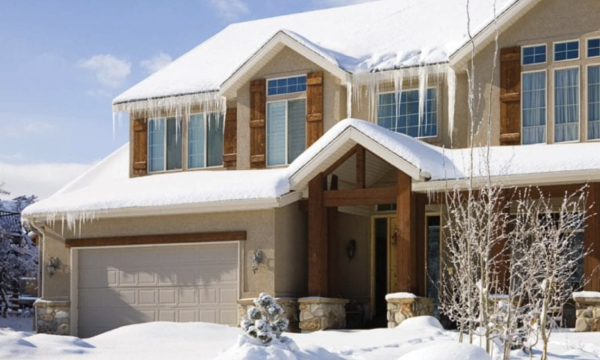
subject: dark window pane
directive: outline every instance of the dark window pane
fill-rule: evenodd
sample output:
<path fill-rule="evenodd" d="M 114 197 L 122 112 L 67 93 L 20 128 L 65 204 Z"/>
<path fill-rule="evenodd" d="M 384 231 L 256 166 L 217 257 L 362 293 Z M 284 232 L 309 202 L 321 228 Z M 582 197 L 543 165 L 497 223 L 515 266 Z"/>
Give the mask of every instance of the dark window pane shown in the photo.
<path fill-rule="evenodd" d="M 167 118 L 167 170 L 174 170 L 182 168 L 182 146 L 181 127 L 181 123 L 178 119 L 174 118 Z"/>

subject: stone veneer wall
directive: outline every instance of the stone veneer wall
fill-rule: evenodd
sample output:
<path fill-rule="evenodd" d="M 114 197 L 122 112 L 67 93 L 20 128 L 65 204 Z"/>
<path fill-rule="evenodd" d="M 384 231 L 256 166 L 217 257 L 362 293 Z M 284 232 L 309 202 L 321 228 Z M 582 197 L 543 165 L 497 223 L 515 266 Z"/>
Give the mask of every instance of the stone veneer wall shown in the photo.
<path fill-rule="evenodd" d="M 392 297 L 386 298 L 387 302 L 387 312 L 388 328 L 393 328 L 397 326 L 405 320 L 409 318 L 420 316 L 433 316 L 433 300 L 430 298 L 417 297 L 411 298 L 395 298 Z"/>
<path fill-rule="evenodd" d="M 70 302 L 65 300 L 37 300 L 34 305 L 35 309 L 35 324 L 37 333 L 41 333 L 61 335 L 70 335 Z"/>
<path fill-rule="evenodd" d="M 596 293 L 589 293 L 585 296 L 579 296 L 575 292 L 573 296 L 576 304 L 576 321 L 575 330 L 578 332 L 600 332 L 600 292 Z"/>
<path fill-rule="evenodd" d="M 345 306 L 348 302 L 348 299 L 312 297 L 298 299 L 300 312 L 300 322 L 299 326 L 301 331 L 309 332 L 330 329 L 344 329 L 346 326 L 346 315 Z"/>
<path fill-rule="evenodd" d="M 285 317 L 289 320 L 288 332 L 299 332 L 299 314 L 298 299 L 294 298 L 284 298 L 275 298 L 276 302 L 282 307 L 285 313 Z M 238 307 L 238 320 L 242 318 L 246 314 L 249 307 L 254 306 L 254 298 L 248 298 L 246 299 L 241 299 L 237 301 Z"/>

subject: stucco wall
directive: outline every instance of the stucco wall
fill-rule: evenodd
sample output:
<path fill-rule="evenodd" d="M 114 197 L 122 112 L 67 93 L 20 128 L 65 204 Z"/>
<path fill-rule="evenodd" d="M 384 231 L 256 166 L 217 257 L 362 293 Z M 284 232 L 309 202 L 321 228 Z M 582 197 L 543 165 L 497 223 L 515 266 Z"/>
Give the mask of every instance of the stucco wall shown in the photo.
<path fill-rule="evenodd" d="M 297 203 L 293 203 L 283 208 L 275 210 L 275 296 L 282 297 L 298 297 L 306 295 L 308 278 L 307 241 L 308 237 L 307 230 L 307 214 L 300 211 Z"/>
<path fill-rule="evenodd" d="M 46 277 L 42 298 L 68 297 L 70 286 L 70 251 L 65 248 L 63 239 L 78 238 L 167 234 L 205 232 L 232 231 L 247 230 L 247 240 L 241 242 L 242 255 L 241 294 L 242 298 L 255 296 L 262 292 L 274 293 L 275 265 L 275 210 L 221 213 L 190 215 L 109 219 L 101 219 L 86 223 L 81 230 L 81 236 L 76 233 L 65 233 L 64 237 L 54 235 L 50 237 L 48 230 L 44 239 L 44 264 L 52 256 L 58 256 L 63 264 L 64 268 L 51 278 Z M 250 257 L 257 248 L 264 252 L 265 258 L 258 271 L 255 275 L 250 268 Z M 59 232 L 61 224 L 57 222 L 56 227 Z"/>
<path fill-rule="evenodd" d="M 68 298 L 70 286 L 71 264 L 70 250 L 65 247 L 64 239 L 50 228 L 44 229 L 42 258 L 40 262 L 40 267 L 42 267 L 42 272 L 41 294 L 44 299 L 55 299 Z M 60 263 L 53 276 L 51 277 L 47 274 L 46 265 L 49 261 L 51 257 L 58 257 Z"/>
<path fill-rule="evenodd" d="M 324 130 L 326 131 L 345 116 L 345 109 L 340 106 L 345 104 L 345 95 L 341 94 L 341 89 L 339 79 L 297 53 L 289 48 L 285 47 L 272 59 L 264 66 L 253 75 L 253 79 L 284 77 L 303 74 L 316 71 L 324 71 Z M 250 165 L 249 159 L 250 137 L 249 139 L 250 131 L 249 123 L 250 113 L 250 92 L 249 94 L 250 83 L 246 82 L 237 92 L 238 125 L 238 130 L 237 169 L 249 169 Z M 266 101 L 270 101 L 269 96 Z M 302 93 L 301 97 L 305 97 Z"/>
<path fill-rule="evenodd" d="M 339 227 L 338 232 L 340 245 L 338 250 L 339 262 L 339 286 L 340 296 L 344 298 L 368 302 L 370 298 L 370 266 L 371 256 L 370 233 L 370 217 L 362 216 L 344 213 L 339 213 Z M 350 260 L 346 254 L 346 249 L 347 243 L 352 239 L 356 240 L 357 245 L 354 258 Z"/>
<path fill-rule="evenodd" d="M 556 0 L 543 0 L 499 36 L 499 48 L 514 46 L 522 46 L 542 44 L 547 44 L 547 64 L 532 66 L 524 66 L 521 71 L 562 68 L 576 65 L 580 66 L 580 112 L 581 116 L 580 129 L 582 142 L 586 138 L 587 130 L 585 123 L 585 65 L 591 63 L 600 64 L 600 58 L 586 59 L 586 38 L 594 36 L 600 36 L 600 23 L 598 16 L 600 12 L 600 2 L 593 0 L 574 0 L 570 1 Z M 487 114 L 492 113 L 492 145 L 499 145 L 500 122 L 499 83 L 500 70 L 498 63 L 493 73 L 494 59 L 494 44 L 492 43 L 475 56 L 475 89 L 481 89 L 483 95 L 475 117 L 481 121 L 480 127 L 475 139 L 476 144 L 485 144 L 487 135 Z M 580 60 L 555 63 L 553 59 L 553 42 L 573 40 L 580 39 Z M 461 75 L 457 81 L 461 88 L 457 111 L 456 124 L 457 130 L 467 129 L 467 99 L 464 89 L 468 88 L 466 75 Z M 547 138 L 549 143 L 554 142 L 553 119 L 553 72 L 548 70 L 547 81 Z M 467 146 L 466 139 L 462 140 L 464 136 L 459 136 L 461 147 Z"/>

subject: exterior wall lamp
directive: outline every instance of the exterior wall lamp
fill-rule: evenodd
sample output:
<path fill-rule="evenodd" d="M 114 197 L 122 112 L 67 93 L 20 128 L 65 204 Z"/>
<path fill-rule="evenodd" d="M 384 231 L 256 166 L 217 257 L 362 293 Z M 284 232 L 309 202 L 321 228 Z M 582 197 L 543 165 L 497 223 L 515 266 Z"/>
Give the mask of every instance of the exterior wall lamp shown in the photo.
<path fill-rule="evenodd" d="M 252 268 L 254 274 L 256 273 L 259 267 L 259 264 L 263 262 L 263 252 L 260 250 L 255 250 L 253 255 L 251 258 L 251 270 Z"/>
<path fill-rule="evenodd" d="M 352 260 L 355 255 L 357 246 L 356 240 L 352 239 L 350 240 L 349 240 L 346 246 L 346 254 L 349 260 Z"/>
<path fill-rule="evenodd" d="M 60 259 L 57 257 L 51 257 L 49 260 L 48 264 L 46 266 L 47 270 L 47 274 L 51 277 L 55 274 L 56 270 L 60 264 Z"/>

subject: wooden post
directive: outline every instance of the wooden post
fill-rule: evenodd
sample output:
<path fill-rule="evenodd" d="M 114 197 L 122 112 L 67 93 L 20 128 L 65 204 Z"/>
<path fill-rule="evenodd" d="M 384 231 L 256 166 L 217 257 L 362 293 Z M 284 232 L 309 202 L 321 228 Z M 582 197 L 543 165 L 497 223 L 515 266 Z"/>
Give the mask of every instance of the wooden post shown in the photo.
<path fill-rule="evenodd" d="M 338 207 L 329 207 L 327 210 L 327 231 L 328 253 L 328 292 L 330 297 L 339 297 L 339 238 L 338 227 L 339 223 L 338 218 Z M 336 175 L 332 175 L 329 190 L 338 190 L 338 178 Z"/>
<path fill-rule="evenodd" d="M 396 246 L 397 250 L 398 272 L 396 291 L 403 292 L 410 292 L 414 293 L 418 292 L 417 286 L 416 265 L 417 250 L 416 245 L 416 228 L 414 220 L 415 206 L 414 197 L 412 193 L 412 179 L 406 174 L 398 170 L 397 175 L 397 242 Z"/>
<path fill-rule="evenodd" d="M 600 183 L 591 183 L 588 194 L 586 208 L 593 206 L 590 211 L 591 213 L 587 221 L 584 236 L 584 249 L 591 251 L 584 259 L 584 272 L 585 276 L 588 281 L 585 286 L 585 291 L 600 291 L 600 211 Z"/>
<path fill-rule="evenodd" d="M 427 194 L 414 194 L 415 200 L 415 206 L 416 210 L 415 214 L 416 234 L 416 255 L 415 259 L 417 288 L 415 295 L 424 297 L 426 293 L 427 276 L 425 271 L 426 267 L 426 244 L 427 240 L 426 235 L 426 225 L 425 208 L 427 201 Z"/>
<path fill-rule="evenodd" d="M 365 188 L 366 184 L 366 152 L 364 147 L 358 146 L 356 153 L 356 186 L 359 190 Z"/>
<path fill-rule="evenodd" d="M 314 179 L 309 182 L 308 221 L 308 288 L 309 296 L 319 296 L 326 297 L 329 295 L 328 290 L 328 252 L 327 229 L 327 212 L 322 202 L 323 193 L 327 185 L 326 177 L 319 173 Z"/>

